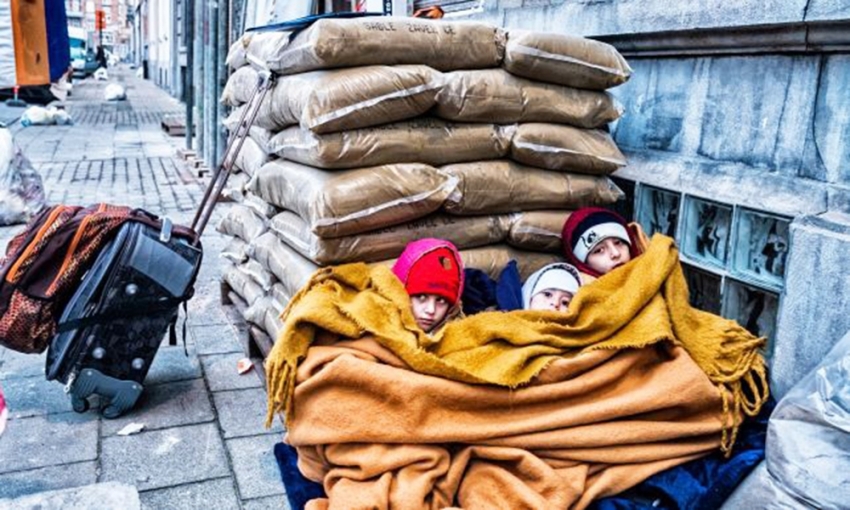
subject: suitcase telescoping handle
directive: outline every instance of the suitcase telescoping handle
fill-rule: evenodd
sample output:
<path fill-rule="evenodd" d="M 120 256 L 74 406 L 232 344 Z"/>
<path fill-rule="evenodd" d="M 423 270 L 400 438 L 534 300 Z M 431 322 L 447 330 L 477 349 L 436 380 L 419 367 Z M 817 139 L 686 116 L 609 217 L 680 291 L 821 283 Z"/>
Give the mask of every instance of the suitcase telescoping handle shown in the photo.
<path fill-rule="evenodd" d="M 275 75 L 264 65 L 249 55 L 248 59 L 251 64 L 259 70 L 258 83 L 241 115 L 236 129 L 231 133 L 220 164 L 216 169 L 195 214 L 191 227 L 193 231 L 197 233 L 197 244 L 211 216 L 212 212 L 232 170 L 233 166 L 268 91 L 273 87 L 275 80 Z"/>

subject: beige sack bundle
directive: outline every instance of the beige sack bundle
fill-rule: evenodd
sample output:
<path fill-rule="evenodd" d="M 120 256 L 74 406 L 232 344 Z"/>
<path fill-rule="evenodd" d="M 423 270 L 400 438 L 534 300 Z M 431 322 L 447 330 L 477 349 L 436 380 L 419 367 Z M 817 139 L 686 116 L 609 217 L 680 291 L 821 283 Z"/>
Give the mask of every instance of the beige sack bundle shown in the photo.
<path fill-rule="evenodd" d="M 273 132 L 266 128 L 261 127 L 254 123 L 249 129 L 249 136 L 265 153 L 270 154 L 270 140 L 277 130 Z M 243 113 L 247 110 L 247 105 L 242 105 L 235 108 L 230 114 L 222 120 L 222 124 L 231 134 L 235 131 Z M 246 115 L 246 122 L 249 120 Z"/>
<path fill-rule="evenodd" d="M 244 195 L 245 187 L 251 178 L 245 173 L 235 169 L 235 173 L 231 173 L 226 186 L 222 192 L 222 195 L 225 199 L 240 203 L 244 200 Z"/>
<path fill-rule="evenodd" d="M 249 136 L 244 139 L 243 143 L 234 163 L 234 167 L 244 172 L 249 176 L 253 176 L 269 159 L 269 154 L 262 149 L 258 143 Z"/>
<path fill-rule="evenodd" d="M 490 124 L 451 123 L 435 118 L 421 118 L 374 127 L 321 135 L 296 127 L 289 128 L 277 134 L 272 140 L 272 148 L 275 153 L 289 160 L 320 168 L 337 169 L 377 166 L 386 164 L 419 162 L 436 166 L 459 162 L 495 159 L 505 156 L 509 149 L 514 126 L 502 126 Z"/>
<path fill-rule="evenodd" d="M 535 271 L 548 264 L 564 260 L 560 257 L 551 253 L 530 252 L 516 249 L 503 244 L 496 244 L 475 248 L 459 250 L 465 268 L 472 268 L 482 270 L 492 278 L 497 279 L 502 271 L 511 260 L 516 260 L 520 274 L 523 280 L 529 276 Z M 390 267 L 395 263 L 396 259 L 394 258 L 373 263 Z"/>
<path fill-rule="evenodd" d="M 437 210 L 456 186 L 457 179 L 440 172 L 434 167 L 417 163 L 390 165 L 343 171 L 328 171 L 283 160 L 277 160 L 265 165 L 249 187 L 264 200 L 278 207 L 293 211 L 307 223 L 311 231 L 320 237 L 340 237 L 403 223 L 426 215 Z"/>
<path fill-rule="evenodd" d="M 262 289 L 264 293 L 270 291 L 272 286 L 276 281 L 271 272 L 266 269 L 263 265 L 256 260 L 249 258 L 244 263 L 237 265 L 237 269 L 253 279 Z"/>
<path fill-rule="evenodd" d="M 224 234 L 238 237 L 249 243 L 257 237 L 267 230 L 267 221 L 259 216 L 248 207 L 240 204 L 236 204 L 229 209 L 217 227 L 217 231 Z"/>
<path fill-rule="evenodd" d="M 455 22 L 414 18 L 388 17 L 375 18 L 367 17 L 350 19 L 322 19 L 297 35 L 289 45 L 282 48 L 268 59 L 269 67 L 280 74 L 294 74 L 312 70 L 371 65 L 424 64 L 439 70 L 472 69 L 498 67 L 503 59 L 505 39 L 504 31 L 494 26 L 476 22 Z"/>
<path fill-rule="evenodd" d="M 265 293 L 260 285 L 254 279 L 234 265 L 225 269 L 223 273 L 223 279 L 227 284 L 238 296 L 242 298 L 247 306 L 252 305 L 256 300 L 265 295 Z"/>
<path fill-rule="evenodd" d="M 246 191 L 242 204 L 246 206 L 256 213 L 259 216 L 263 218 L 270 218 L 280 212 L 275 206 L 267 202 L 261 197 L 250 191 Z"/>
<path fill-rule="evenodd" d="M 511 227 L 507 237 L 508 244 L 521 249 L 561 254 L 563 251 L 561 234 L 564 225 L 571 213 L 570 211 L 552 210 L 554 211 L 528 211 L 513 215 Z"/>
<path fill-rule="evenodd" d="M 259 327 L 265 331 L 264 328 L 265 316 L 268 309 L 272 307 L 270 297 L 264 295 L 256 300 L 253 304 L 246 308 L 242 313 L 242 315 L 246 322 L 255 326 Z"/>
<path fill-rule="evenodd" d="M 443 80 L 442 73 L 423 65 L 404 65 L 400 66 L 370 66 L 312 72 L 281 77 L 258 110 L 256 125 L 275 131 L 294 124 L 317 133 L 327 133 L 378 125 L 419 116 L 435 105 L 435 97 L 442 85 Z"/>
<path fill-rule="evenodd" d="M 625 195 L 608 177 L 556 172 L 526 166 L 507 160 L 489 161 L 457 164 L 441 167 L 441 171 L 458 178 L 457 188 L 447 199 L 443 206 L 447 212 L 460 215 L 501 213 L 543 209 L 574 209 L 585 206 L 612 204 Z"/>
<path fill-rule="evenodd" d="M 290 297 L 295 295 L 309 280 L 312 275 L 318 268 L 316 264 L 306 259 L 292 248 L 284 243 L 272 232 L 266 232 L 251 243 L 252 256 L 264 267 L 270 271 L 279 281 L 286 295 Z M 274 284 L 271 292 L 275 291 Z"/>
<path fill-rule="evenodd" d="M 240 264 L 248 260 L 249 253 L 248 250 L 249 245 L 243 240 L 237 237 L 232 237 L 220 253 L 220 256 L 228 260 L 234 264 Z"/>
<path fill-rule="evenodd" d="M 289 303 L 292 297 L 286 290 L 282 283 L 278 281 L 273 285 L 271 291 L 267 294 L 272 300 L 272 306 L 278 315 L 282 312 Z"/>
<path fill-rule="evenodd" d="M 597 128 L 615 120 L 622 115 L 622 107 L 608 92 L 577 89 L 549 83 L 537 82 L 514 76 L 502 69 L 456 71 L 445 75 L 445 83 L 436 98 L 437 104 L 435 111 L 438 116 L 450 120 L 464 122 L 491 122 L 503 124 L 521 122 L 543 122 L 567 124 L 584 128 Z"/>
<path fill-rule="evenodd" d="M 278 52 L 289 43 L 290 32 L 278 32 L 246 32 L 235 42 L 230 46 L 226 59 L 226 64 L 232 69 L 238 69 L 249 64 L 249 55 L 260 63 L 266 62 L 270 56 Z"/>
<path fill-rule="evenodd" d="M 267 309 L 264 318 L 263 328 L 267 335 L 275 342 L 279 337 L 283 328 L 283 323 L 280 317 L 282 310 L 277 310 L 277 305 L 273 299 L 272 306 Z"/>
<path fill-rule="evenodd" d="M 257 86 L 259 74 L 252 66 L 245 66 L 239 68 L 231 74 L 226 83 L 221 95 L 220 102 L 226 106 L 237 107 L 247 102 Z"/>
<path fill-rule="evenodd" d="M 329 239 L 323 239 L 315 236 L 301 219 L 291 212 L 285 211 L 272 219 L 270 227 L 281 239 L 307 258 L 321 265 L 339 264 L 349 262 L 371 262 L 398 256 L 410 241 L 427 237 L 449 239 L 459 248 L 468 248 L 501 242 L 505 238 L 510 226 L 509 216 L 491 216 L 457 217 L 437 214 L 408 223 L 358 235 Z"/>
<path fill-rule="evenodd" d="M 608 133 L 601 130 L 587 130 L 564 125 L 537 123 L 519 124 L 511 143 L 511 159 L 532 166 L 553 170 L 598 175 L 607 175 L 626 165 L 626 159 Z"/>
<path fill-rule="evenodd" d="M 511 30 L 508 35 L 508 39 L 503 66 L 511 73 L 535 80 L 559 84 L 582 89 L 602 90 L 625 83 L 629 78 L 632 71 L 625 59 L 613 46 L 599 41 L 563 34 L 531 32 L 519 30 Z"/>

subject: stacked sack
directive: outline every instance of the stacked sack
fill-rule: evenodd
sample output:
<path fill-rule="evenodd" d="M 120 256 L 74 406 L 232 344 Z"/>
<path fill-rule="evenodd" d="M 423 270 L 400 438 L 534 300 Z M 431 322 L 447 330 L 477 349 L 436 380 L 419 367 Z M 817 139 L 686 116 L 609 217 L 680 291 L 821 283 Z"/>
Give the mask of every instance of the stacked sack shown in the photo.
<path fill-rule="evenodd" d="M 511 258 L 519 260 L 523 276 L 558 258 L 560 229 L 570 211 L 582 206 L 612 204 L 623 195 L 607 176 L 626 163 L 605 127 L 622 113 L 606 89 L 625 82 L 631 72 L 625 60 L 609 45 L 572 36 L 506 31 L 483 23 L 403 18 L 322 19 L 289 39 L 280 38 L 255 54 L 280 76 L 262 105 L 237 164 L 246 178 L 235 181 L 232 196 L 239 202 L 221 223 L 220 230 L 237 238 L 225 255 L 236 264 L 224 276 L 250 307 L 245 317 L 276 337 L 280 310 L 319 266 L 358 261 L 390 264 L 410 240 L 426 237 L 447 238 L 458 246 L 467 266 L 483 269 L 495 276 Z M 257 81 L 257 71 L 245 65 L 232 74 L 221 100 L 243 109 Z"/>

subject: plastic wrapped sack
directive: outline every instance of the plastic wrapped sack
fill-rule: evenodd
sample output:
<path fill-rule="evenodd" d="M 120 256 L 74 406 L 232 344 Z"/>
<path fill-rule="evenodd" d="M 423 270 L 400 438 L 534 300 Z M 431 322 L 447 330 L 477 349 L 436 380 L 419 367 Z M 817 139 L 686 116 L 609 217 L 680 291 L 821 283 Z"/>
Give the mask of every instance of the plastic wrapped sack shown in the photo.
<path fill-rule="evenodd" d="M 736 491 L 722 507 L 726 509 L 749 508 L 786 508 L 847 509 L 850 505 L 850 415 L 850 334 L 846 334 L 833 348 L 816 368 L 793 387 L 778 404 L 769 421 L 766 448 L 766 459 L 757 469 Z"/>
<path fill-rule="evenodd" d="M 24 111 L 20 119 L 21 125 L 26 127 L 32 125 L 67 125 L 72 123 L 70 115 L 64 109 L 59 109 L 54 106 L 43 107 L 39 106 L 33 106 Z"/>
<path fill-rule="evenodd" d="M 41 177 L 34 169 L 29 161 L 15 145 L 8 129 L 0 128 L 0 225 L 8 225 L 24 223 L 45 206 L 45 196 Z"/>
<path fill-rule="evenodd" d="M 95 80 L 102 81 L 107 81 L 108 79 L 108 74 L 107 70 L 103 67 L 99 67 L 95 72 L 94 75 Z"/>
<path fill-rule="evenodd" d="M 104 92 L 104 99 L 107 101 L 126 100 L 126 95 L 124 87 L 116 83 L 110 83 L 105 87 Z"/>

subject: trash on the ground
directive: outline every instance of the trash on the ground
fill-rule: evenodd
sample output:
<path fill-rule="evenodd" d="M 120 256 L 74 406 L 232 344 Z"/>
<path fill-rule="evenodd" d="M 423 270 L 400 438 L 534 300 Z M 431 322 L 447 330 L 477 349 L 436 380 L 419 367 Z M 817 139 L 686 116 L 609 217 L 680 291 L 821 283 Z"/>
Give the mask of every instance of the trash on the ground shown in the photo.
<path fill-rule="evenodd" d="M 0 225 L 8 225 L 24 223 L 45 206 L 45 196 L 41 176 L 33 167 L 30 162 L 15 145 L 10 131 L 5 128 L 0 128 Z"/>
<path fill-rule="evenodd" d="M 95 71 L 94 76 L 95 80 L 101 81 L 105 81 L 108 80 L 108 74 L 107 70 L 103 67 L 100 67 Z"/>
<path fill-rule="evenodd" d="M 116 83 L 110 83 L 105 87 L 104 92 L 104 99 L 107 101 L 126 100 L 126 95 L 124 87 Z"/>
<path fill-rule="evenodd" d="M 45 107 L 39 106 L 31 106 L 22 115 L 20 121 L 23 126 L 38 125 L 64 125 L 71 124 L 72 120 L 68 112 L 55 106 L 49 106 Z"/>
<path fill-rule="evenodd" d="M 246 358 L 243 358 L 237 361 L 237 372 L 241 375 L 246 373 L 252 369 L 254 365 L 250 359 Z"/>
<path fill-rule="evenodd" d="M 117 432 L 117 435 L 122 436 L 127 436 L 139 433 L 145 428 L 145 425 L 141 423 L 135 423 L 135 422 L 127 425 Z"/>

